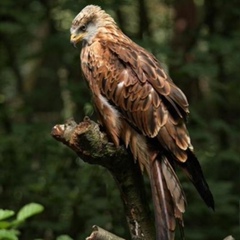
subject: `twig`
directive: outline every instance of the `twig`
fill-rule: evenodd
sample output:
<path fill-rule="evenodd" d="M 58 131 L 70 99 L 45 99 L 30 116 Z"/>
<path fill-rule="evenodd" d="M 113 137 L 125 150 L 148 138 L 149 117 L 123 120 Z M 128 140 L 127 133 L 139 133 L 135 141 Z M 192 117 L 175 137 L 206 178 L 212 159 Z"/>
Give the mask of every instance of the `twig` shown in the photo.
<path fill-rule="evenodd" d="M 93 231 L 90 236 L 85 239 L 87 240 L 124 240 L 124 239 L 117 236 L 99 227 L 95 225 L 93 227 Z"/>

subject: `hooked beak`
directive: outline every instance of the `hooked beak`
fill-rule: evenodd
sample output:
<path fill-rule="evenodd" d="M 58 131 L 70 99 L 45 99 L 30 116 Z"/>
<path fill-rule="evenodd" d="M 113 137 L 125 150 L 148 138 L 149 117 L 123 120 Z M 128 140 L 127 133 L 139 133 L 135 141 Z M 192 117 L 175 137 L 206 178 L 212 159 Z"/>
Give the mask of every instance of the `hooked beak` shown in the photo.
<path fill-rule="evenodd" d="M 81 41 L 82 41 L 82 40 L 84 36 L 84 34 L 80 34 L 82 33 L 78 34 L 71 34 L 70 41 L 76 49 L 76 45 Z"/>

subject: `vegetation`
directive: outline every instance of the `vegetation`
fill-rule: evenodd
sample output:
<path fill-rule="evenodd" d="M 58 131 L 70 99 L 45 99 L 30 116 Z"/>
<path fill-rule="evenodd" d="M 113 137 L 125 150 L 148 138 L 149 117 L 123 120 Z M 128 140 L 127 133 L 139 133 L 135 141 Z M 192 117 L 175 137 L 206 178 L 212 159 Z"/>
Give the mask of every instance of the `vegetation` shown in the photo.
<path fill-rule="evenodd" d="M 0 209 L 0 239 L 7 240 L 18 240 L 18 235 L 21 233 L 16 229 L 22 224 L 26 221 L 26 219 L 30 217 L 43 211 L 43 207 L 39 204 L 35 203 L 30 203 L 21 208 L 17 214 L 16 218 L 12 220 L 7 220 L 10 218 L 14 215 L 15 215 L 15 212 L 11 210 L 6 210 Z"/>
<path fill-rule="evenodd" d="M 19 1 L 1 0 L 0 7 L 0 172 L 0 208 L 16 211 L 29 202 L 37 202 L 45 207 L 45 211 L 21 227 L 20 239 L 32 239 L 41 238 L 45 240 L 51 240 L 62 234 L 66 234 L 75 239 L 84 239 L 91 231 L 91 226 L 96 224 L 120 236 L 128 238 L 128 234 L 119 195 L 109 173 L 102 168 L 85 164 L 68 149 L 51 138 L 50 133 L 53 126 L 72 116 L 79 122 L 86 115 L 91 115 L 93 111 L 90 96 L 81 75 L 79 64 L 79 49 L 74 49 L 69 42 L 69 29 L 73 18 L 90 1 L 56 0 L 23 0 Z M 90 3 L 100 5 L 112 15 L 126 34 L 155 55 L 165 65 L 174 81 L 186 94 L 189 100 L 191 113 L 188 126 L 195 149 L 215 198 L 216 204 L 215 212 L 207 209 L 189 182 L 182 178 L 188 201 L 188 207 L 185 216 L 186 239 L 201 240 L 222 239 L 228 235 L 233 235 L 236 239 L 240 239 L 239 214 L 239 191 L 240 181 L 239 176 L 240 108 L 239 103 L 240 95 L 239 70 L 240 54 L 240 1 L 208 0 L 126 0 L 122 1 L 112 0 L 94 1 Z"/>

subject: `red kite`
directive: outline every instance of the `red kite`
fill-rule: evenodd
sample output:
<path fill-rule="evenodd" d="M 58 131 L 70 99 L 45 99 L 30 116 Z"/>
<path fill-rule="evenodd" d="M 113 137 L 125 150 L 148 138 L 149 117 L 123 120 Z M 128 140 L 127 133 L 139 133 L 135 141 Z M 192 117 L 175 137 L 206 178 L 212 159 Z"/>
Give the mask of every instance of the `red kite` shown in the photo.
<path fill-rule="evenodd" d="M 204 176 L 200 165 L 194 154 L 186 126 L 186 119 L 189 112 L 188 107 L 188 102 L 183 92 L 177 87 L 158 61 L 153 55 L 135 43 L 120 30 L 113 18 L 98 6 L 88 5 L 73 19 L 71 30 L 71 41 L 74 45 L 82 41 L 81 60 L 81 67 L 93 96 L 93 100 L 101 123 L 105 128 L 107 133 L 117 147 L 122 141 L 131 151 L 133 156 L 139 163 L 142 169 L 146 170 L 150 179 L 154 203 L 157 235 L 158 240 L 174 239 L 174 234 L 177 218 L 183 226 L 183 214 L 186 202 L 184 193 L 174 169 L 176 165 L 183 169 L 194 185 L 205 202 L 209 207 L 214 208 L 214 200 Z"/>

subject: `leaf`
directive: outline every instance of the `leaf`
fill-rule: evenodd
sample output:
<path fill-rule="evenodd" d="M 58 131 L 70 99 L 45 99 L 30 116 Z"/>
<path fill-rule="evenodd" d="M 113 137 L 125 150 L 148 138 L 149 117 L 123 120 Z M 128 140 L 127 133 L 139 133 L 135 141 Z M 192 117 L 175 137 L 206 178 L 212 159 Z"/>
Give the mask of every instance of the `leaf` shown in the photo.
<path fill-rule="evenodd" d="M 18 240 L 17 233 L 16 231 L 1 229 L 0 232 L 0 240 Z"/>
<path fill-rule="evenodd" d="M 17 216 L 16 220 L 19 221 L 23 221 L 28 218 L 43 211 L 44 209 L 45 208 L 41 205 L 37 203 L 30 203 L 26 205 L 20 209 L 17 215 Z"/>
<path fill-rule="evenodd" d="M 62 235 L 58 236 L 56 240 L 73 240 L 70 236 L 66 235 Z"/>
<path fill-rule="evenodd" d="M 12 225 L 11 222 L 5 221 L 0 221 L 0 229 L 6 229 L 10 227 Z"/>
<path fill-rule="evenodd" d="M 10 210 L 6 210 L 0 209 L 0 220 L 2 220 L 10 217 L 14 215 L 15 214 L 14 211 Z"/>

